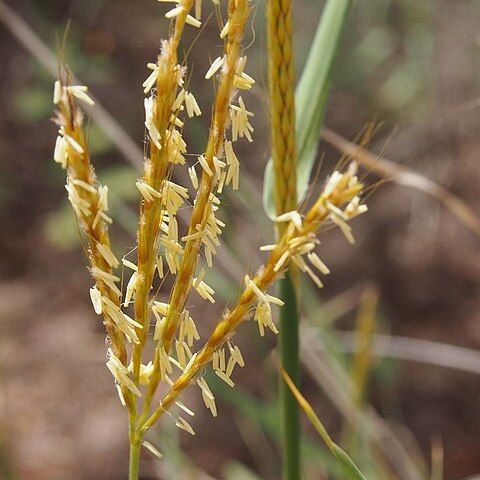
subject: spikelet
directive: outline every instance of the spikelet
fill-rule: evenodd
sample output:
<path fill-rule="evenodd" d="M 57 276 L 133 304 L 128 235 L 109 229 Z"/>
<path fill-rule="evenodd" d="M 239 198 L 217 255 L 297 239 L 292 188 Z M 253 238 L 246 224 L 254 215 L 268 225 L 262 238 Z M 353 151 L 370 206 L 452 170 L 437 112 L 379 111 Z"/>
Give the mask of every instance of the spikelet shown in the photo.
<path fill-rule="evenodd" d="M 216 417 L 217 415 L 217 409 L 215 401 L 215 398 L 212 393 L 206 381 L 202 378 L 198 378 L 197 383 L 201 390 L 202 398 L 204 402 L 206 407 L 210 410 L 213 416 Z"/>
<path fill-rule="evenodd" d="M 231 342 L 227 342 L 230 355 L 227 363 L 226 358 L 225 348 L 221 348 L 212 353 L 212 367 L 217 376 L 223 380 L 228 385 L 232 387 L 235 385 L 231 377 L 233 373 L 234 369 L 237 364 L 243 367 L 245 364 L 240 350 L 236 345 L 235 348 Z M 206 403 L 208 408 L 207 401 Z"/>
<path fill-rule="evenodd" d="M 140 369 L 140 376 L 139 380 L 141 385 L 149 385 L 151 374 L 152 376 L 153 370 L 153 364 L 150 360 L 147 365 L 145 365 L 141 364 Z"/>
<path fill-rule="evenodd" d="M 241 57 L 238 63 L 234 83 L 235 87 L 244 90 L 250 90 L 254 84 L 255 80 L 244 72 L 244 68 L 247 59 L 246 56 Z"/>
<path fill-rule="evenodd" d="M 108 359 L 106 364 L 116 381 L 120 386 L 120 387 L 128 389 L 130 391 L 135 395 L 139 397 L 141 396 L 141 392 L 138 388 L 129 377 L 128 371 L 127 369 L 114 354 L 110 348 L 107 353 L 107 357 Z"/>
<path fill-rule="evenodd" d="M 210 301 L 211 303 L 215 303 L 215 300 L 213 296 L 215 292 L 211 287 L 202 280 L 197 282 L 197 278 L 194 278 L 193 281 L 194 287 L 196 291 L 200 294 L 200 296 L 206 300 Z"/>
<path fill-rule="evenodd" d="M 95 286 L 91 287 L 90 291 L 90 295 L 92 303 L 94 310 L 98 315 L 102 314 L 102 306 L 101 293 L 97 287 Z"/>
<path fill-rule="evenodd" d="M 239 182 L 239 169 L 240 165 L 238 160 L 233 150 L 232 142 L 228 141 L 225 144 L 225 152 L 226 162 L 228 166 L 228 172 L 226 176 L 225 183 L 227 186 L 231 183 L 234 190 L 238 190 Z"/>
<path fill-rule="evenodd" d="M 218 72 L 225 62 L 225 57 L 217 57 L 212 63 L 205 75 L 205 79 L 209 79 L 213 77 L 214 74 Z"/>
<path fill-rule="evenodd" d="M 238 106 L 231 104 L 230 107 L 230 117 L 232 125 L 232 141 L 236 142 L 240 136 L 240 138 L 246 137 L 249 142 L 253 142 L 252 134 L 254 130 L 249 121 L 249 117 L 252 117 L 254 114 L 246 109 L 243 99 L 239 96 L 238 102 L 240 102 Z"/>

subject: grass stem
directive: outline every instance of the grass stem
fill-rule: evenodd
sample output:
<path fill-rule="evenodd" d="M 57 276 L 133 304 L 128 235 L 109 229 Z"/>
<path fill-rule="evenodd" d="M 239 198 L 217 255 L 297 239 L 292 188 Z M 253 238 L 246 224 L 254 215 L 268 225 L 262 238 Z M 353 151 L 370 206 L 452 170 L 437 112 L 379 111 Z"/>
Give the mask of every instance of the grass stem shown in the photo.
<path fill-rule="evenodd" d="M 285 277 L 278 282 L 280 297 L 285 303 L 280 312 L 279 346 L 282 366 L 295 384 L 299 385 L 299 343 L 298 308 L 294 282 L 289 272 Z M 298 403 L 285 382 L 280 378 L 279 385 L 279 397 L 281 421 L 282 456 L 282 475 L 284 480 L 298 480 L 300 476 L 300 432 Z"/>
<path fill-rule="evenodd" d="M 136 432 L 131 430 L 129 438 L 130 443 L 129 464 L 129 480 L 138 480 L 139 476 L 140 455 L 141 445 L 141 438 Z"/>

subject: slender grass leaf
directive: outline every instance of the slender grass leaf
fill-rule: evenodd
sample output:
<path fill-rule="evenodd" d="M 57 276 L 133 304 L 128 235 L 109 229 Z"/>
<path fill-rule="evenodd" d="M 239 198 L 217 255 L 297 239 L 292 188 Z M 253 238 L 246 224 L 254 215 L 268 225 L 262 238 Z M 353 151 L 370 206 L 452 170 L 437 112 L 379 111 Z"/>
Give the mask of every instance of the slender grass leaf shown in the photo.
<path fill-rule="evenodd" d="M 297 143 L 297 197 L 300 202 L 308 188 L 309 181 L 316 156 L 326 107 L 333 63 L 338 50 L 342 33 L 350 6 L 352 0 L 328 0 L 321 17 L 309 55 L 296 91 L 296 121 Z M 272 164 L 270 158 L 265 171 L 263 192 L 264 208 L 268 216 L 272 219 L 276 216 L 273 191 L 274 186 Z"/>
<path fill-rule="evenodd" d="M 337 444 L 333 444 L 333 453 L 335 457 L 341 466 L 345 475 L 346 475 L 348 480 L 366 480 L 366 478 L 360 471 L 353 461 L 344 450 L 340 448 Z"/>
<path fill-rule="evenodd" d="M 335 443 L 328 433 L 322 422 L 316 414 L 310 404 L 296 387 L 284 369 L 279 367 L 281 373 L 286 383 L 295 397 L 298 403 L 305 413 L 313 425 L 328 448 L 332 453 L 346 476 L 346 480 L 366 480 L 366 479 L 352 460 L 344 450 Z"/>

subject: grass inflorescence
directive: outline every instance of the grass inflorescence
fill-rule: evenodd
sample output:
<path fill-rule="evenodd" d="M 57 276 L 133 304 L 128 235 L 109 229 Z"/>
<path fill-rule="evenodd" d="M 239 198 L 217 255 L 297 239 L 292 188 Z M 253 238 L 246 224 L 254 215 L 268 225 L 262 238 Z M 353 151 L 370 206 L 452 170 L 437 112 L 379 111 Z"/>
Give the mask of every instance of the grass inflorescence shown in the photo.
<path fill-rule="evenodd" d="M 252 141 L 251 113 L 246 106 L 240 91 L 252 89 L 255 82 L 245 71 L 247 62 L 242 43 L 251 7 L 249 0 L 229 0 L 226 22 L 221 27 L 219 35 L 224 44 L 223 54 L 214 60 L 205 75 L 205 80 L 216 82 L 208 139 L 204 152 L 190 153 L 181 131 L 189 119 L 202 114 L 194 95 L 186 86 L 187 70 L 185 59 L 178 59 L 179 42 L 186 27 L 201 28 L 201 4 L 199 0 L 180 0 L 165 14 L 172 22 L 169 38 L 163 40 L 156 62 L 147 64 L 151 72 L 143 84 L 145 112 L 146 144 L 143 173 L 136 183 L 139 194 L 139 215 L 136 252 L 120 260 L 111 251 L 108 227 L 112 220 L 108 213 L 108 188 L 97 183 L 83 132 L 84 116 L 80 104 L 93 105 L 85 86 L 72 85 L 68 69 L 64 66 L 55 85 L 54 100 L 57 110 L 55 120 L 60 129 L 53 158 L 66 170 L 68 196 L 85 236 L 93 284 L 90 293 L 95 312 L 102 316 L 108 339 L 107 366 L 113 375 L 120 401 L 128 412 L 130 432 L 130 479 L 138 479 L 140 450 L 146 432 L 168 411 L 180 429 L 196 434 L 186 418 L 195 414 L 179 397 L 189 385 L 197 385 L 207 408 L 215 417 L 218 413 L 214 394 L 201 373 L 209 363 L 217 376 L 233 387 L 234 368 L 245 364 L 241 351 L 231 340 L 239 324 L 250 317 L 251 312 L 261 335 L 267 330 L 278 332 L 271 306 L 282 306 L 284 301 L 268 293 L 275 281 L 285 276 L 290 266 L 308 275 L 319 286 L 323 285 L 319 277 L 330 272 L 316 252 L 318 231 L 331 223 L 338 225 L 349 241 L 353 240 L 349 220 L 366 210 L 359 197 L 364 186 L 357 177 L 355 163 L 330 175 L 321 193 L 311 206 L 300 211 L 294 201 L 276 217 L 279 234 L 274 244 L 260 248 L 269 255 L 253 275 L 246 275 L 238 298 L 222 315 L 207 338 L 201 339 L 189 308 L 189 300 L 194 290 L 207 302 L 215 303 L 215 291 L 206 283 L 205 272 L 212 267 L 225 223 L 219 218 L 223 189 L 230 187 L 235 190 L 239 187 L 240 162 L 235 153 L 234 143 L 241 140 Z M 157 301 L 156 282 L 162 284 L 167 274 L 174 278 L 167 302 Z M 180 168 L 187 169 L 194 191 L 193 198 L 188 186 L 176 184 L 172 179 L 173 171 Z M 189 203 L 193 204 L 188 226 L 182 233 L 177 220 L 178 210 Z M 124 289 L 120 283 L 119 268 L 131 271 Z M 144 447 L 157 452 L 157 447 L 147 442 Z M 160 384 L 164 393 L 157 398 Z"/>

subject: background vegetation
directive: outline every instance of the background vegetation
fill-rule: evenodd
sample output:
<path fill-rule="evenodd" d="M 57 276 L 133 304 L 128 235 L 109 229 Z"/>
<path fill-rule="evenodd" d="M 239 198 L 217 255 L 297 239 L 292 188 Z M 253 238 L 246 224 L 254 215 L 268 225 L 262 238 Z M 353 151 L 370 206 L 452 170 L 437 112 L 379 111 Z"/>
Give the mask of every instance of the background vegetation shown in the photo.
<path fill-rule="evenodd" d="M 439 473 L 443 449 L 445 478 L 455 480 L 480 474 L 480 360 L 474 350 L 480 346 L 480 273 L 479 238 L 438 201 L 414 189 L 387 182 L 369 198 L 370 213 L 354 222 L 357 244 L 350 248 L 337 231 L 323 237 L 322 253 L 332 272 L 320 293 L 307 284 L 305 300 L 309 317 L 303 332 L 303 392 L 336 440 L 344 442 L 368 478 L 378 478 L 385 459 L 401 459 L 395 478 L 430 478 L 432 454 L 435 475 Z M 16 25 L 6 28 L 4 3 L 0 1 L 0 99 L 0 278 L 0 393 L 0 479 L 118 478 L 126 471 L 127 449 L 124 412 L 120 409 L 105 362 L 104 332 L 91 310 L 88 292 L 90 284 L 71 211 L 64 194 L 62 173 L 51 161 L 56 127 L 50 122 L 53 78 L 12 34 L 23 34 Z M 479 1 L 368 0 L 353 5 L 335 72 L 325 125 L 351 140 L 372 117 L 379 121 L 370 149 L 421 173 L 450 190 L 478 212 L 479 172 Z M 6 2 L 54 52 L 56 33 L 61 36 L 69 18 L 71 22 L 66 58 L 74 71 L 142 149 L 143 127 L 143 94 L 140 86 L 167 26 L 161 5 L 152 0 L 127 1 L 69 0 L 62 1 L 21 0 Z M 238 340 L 247 359 L 233 394 L 215 385 L 223 401 L 214 420 L 200 410 L 195 419 L 196 438 L 180 434 L 167 421 L 163 427 L 166 437 L 159 441 L 167 459 L 161 463 L 152 458 L 143 478 L 203 478 L 246 479 L 250 478 L 278 479 L 274 367 L 269 356 L 276 339 L 260 342 L 252 327 L 242 329 Z M 256 142 L 237 151 L 244 170 L 240 200 L 225 202 L 230 224 L 224 235 L 227 246 L 218 262 L 222 276 L 210 280 L 226 300 L 236 294 L 228 287 L 243 276 L 245 265 L 255 264 L 255 247 L 272 239 L 270 222 L 263 217 L 261 199 L 262 177 L 268 154 L 264 5 L 259 1 L 250 32 L 249 65 L 259 84 L 248 104 L 255 107 Z M 89 139 L 100 179 L 111 186 L 115 247 L 134 244 L 137 170 L 92 121 Z M 301 71 L 321 10 L 318 0 L 298 0 L 295 4 L 297 72 Z M 326 455 L 311 426 L 305 423 L 306 479 L 326 478 L 318 458 Z M 210 59 L 198 40 L 188 56 L 194 67 L 192 84 L 206 86 L 195 94 L 202 108 L 208 105 L 211 92 L 201 79 Z M 352 333 L 362 322 L 369 342 L 362 355 L 352 356 Z M 207 128 L 199 119 L 186 140 L 193 148 L 204 143 Z M 325 143 L 320 179 L 338 162 L 339 154 Z M 350 372 L 365 395 L 345 394 Z M 211 40 L 218 34 L 214 17 L 201 34 Z M 371 406 L 385 423 L 361 421 L 371 415 Z M 364 295 L 368 285 L 378 293 L 378 308 L 371 307 L 376 294 Z M 438 342 L 459 346 L 469 350 L 445 350 Z M 373 318 L 377 337 L 367 334 Z M 363 438 L 372 429 L 372 447 Z M 382 348 L 383 335 L 393 338 Z M 366 311 L 357 322 L 359 305 Z M 388 451 L 380 456 L 380 444 Z"/>

